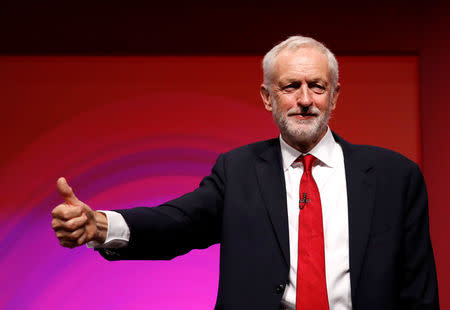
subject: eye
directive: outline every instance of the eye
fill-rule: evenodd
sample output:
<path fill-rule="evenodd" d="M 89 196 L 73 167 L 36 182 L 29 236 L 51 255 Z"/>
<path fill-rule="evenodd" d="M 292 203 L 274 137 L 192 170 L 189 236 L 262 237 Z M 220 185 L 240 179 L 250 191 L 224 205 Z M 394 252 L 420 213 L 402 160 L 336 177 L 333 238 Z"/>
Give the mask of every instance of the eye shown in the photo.
<path fill-rule="evenodd" d="M 290 92 L 288 91 L 293 91 L 299 88 L 300 87 L 300 83 L 296 82 L 291 82 L 293 83 L 290 83 L 282 87 L 282 90 L 285 91 Z"/>
<path fill-rule="evenodd" d="M 310 83 L 308 87 L 316 93 L 321 94 L 325 92 L 326 88 L 322 85 L 318 83 Z"/>

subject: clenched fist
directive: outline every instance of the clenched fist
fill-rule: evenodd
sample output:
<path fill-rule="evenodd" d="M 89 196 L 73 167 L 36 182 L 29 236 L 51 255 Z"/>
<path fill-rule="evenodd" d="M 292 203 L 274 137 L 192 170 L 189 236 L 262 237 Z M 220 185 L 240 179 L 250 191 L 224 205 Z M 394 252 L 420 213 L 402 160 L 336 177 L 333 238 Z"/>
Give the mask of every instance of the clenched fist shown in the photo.
<path fill-rule="evenodd" d="M 107 219 L 104 213 L 94 211 L 87 205 L 78 199 L 75 195 L 72 189 L 64 178 L 62 177 L 57 180 L 57 188 L 59 193 L 65 202 L 59 205 L 52 210 L 52 227 L 62 246 L 72 248 L 79 246 L 93 240 L 101 243 L 105 242 L 107 230 Z"/>

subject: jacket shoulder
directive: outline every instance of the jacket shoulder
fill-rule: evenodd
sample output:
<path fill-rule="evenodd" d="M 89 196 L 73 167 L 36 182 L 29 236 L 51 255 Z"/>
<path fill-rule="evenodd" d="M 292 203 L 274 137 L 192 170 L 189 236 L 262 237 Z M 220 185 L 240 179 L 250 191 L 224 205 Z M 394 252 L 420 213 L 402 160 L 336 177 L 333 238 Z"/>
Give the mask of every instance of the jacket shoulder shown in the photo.
<path fill-rule="evenodd" d="M 354 144 L 348 142 L 335 134 L 334 135 L 337 143 L 341 145 L 346 159 L 355 162 L 371 164 L 378 167 L 384 167 L 387 169 L 391 169 L 396 171 L 404 169 L 409 170 L 409 169 L 418 170 L 418 164 L 400 153 L 393 150 L 377 146 L 370 145 Z"/>
<path fill-rule="evenodd" d="M 374 163 L 376 163 L 379 165 L 388 165 L 404 167 L 416 167 L 417 165 L 415 162 L 400 153 L 393 150 L 371 145 L 354 145 L 355 149 L 356 149 L 361 153 L 367 154 L 366 156 L 372 159 Z"/>

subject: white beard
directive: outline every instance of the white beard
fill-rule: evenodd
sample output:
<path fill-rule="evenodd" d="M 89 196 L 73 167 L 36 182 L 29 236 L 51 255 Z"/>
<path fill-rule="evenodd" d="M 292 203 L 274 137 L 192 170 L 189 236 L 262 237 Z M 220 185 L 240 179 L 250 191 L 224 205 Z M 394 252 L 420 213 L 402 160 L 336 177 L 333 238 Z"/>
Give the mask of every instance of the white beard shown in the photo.
<path fill-rule="evenodd" d="M 289 116 L 289 115 L 298 114 L 302 112 L 300 107 L 296 107 L 289 110 L 285 115 L 280 111 L 278 109 L 278 103 L 272 96 L 273 108 L 273 112 L 272 110 L 274 120 L 278 127 L 283 137 L 297 144 L 305 144 L 318 141 L 322 134 L 326 131 L 331 114 L 331 102 L 330 102 L 326 111 L 322 112 L 316 107 L 312 106 L 308 109 L 308 113 L 316 115 L 312 119 L 304 120 L 299 120 Z"/>

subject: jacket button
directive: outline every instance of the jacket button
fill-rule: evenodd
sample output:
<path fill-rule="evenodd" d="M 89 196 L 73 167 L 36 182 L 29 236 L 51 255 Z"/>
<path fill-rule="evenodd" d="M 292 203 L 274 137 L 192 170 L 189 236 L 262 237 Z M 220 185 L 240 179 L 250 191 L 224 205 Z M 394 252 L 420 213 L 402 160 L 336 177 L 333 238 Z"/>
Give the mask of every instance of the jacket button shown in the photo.
<path fill-rule="evenodd" d="M 283 293 L 285 288 L 285 285 L 283 284 L 281 284 L 277 286 L 276 289 L 276 293 L 279 294 Z"/>

